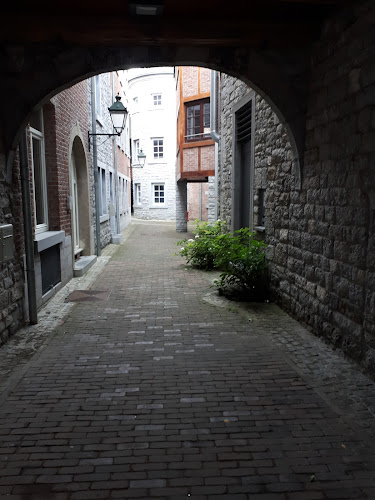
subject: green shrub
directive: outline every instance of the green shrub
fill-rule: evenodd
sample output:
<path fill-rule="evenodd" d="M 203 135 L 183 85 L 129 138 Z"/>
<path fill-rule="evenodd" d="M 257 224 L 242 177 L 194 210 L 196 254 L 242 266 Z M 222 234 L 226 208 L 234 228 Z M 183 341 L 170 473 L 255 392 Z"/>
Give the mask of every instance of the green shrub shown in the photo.
<path fill-rule="evenodd" d="M 197 225 L 194 233 L 194 239 L 185 239 L 176 243 L 182 247 L 180 250 L 180 255 L 186 257 L 187 262 L 198 268 L 208 270 L 215 268 L 216 247 L 215 242 L 215 238 L 223 232 L 225 223 L 219 220 L 213 224 L 210 224 L 206 222 L 200 222 L 197 220 Z"/>
<path fill-rule="evenodd" d="M 255 234 L 248 228 L 243 228 L 233 233 L 223 235 L 217 239 L 217 245 L 223 249 L 217 253 L 216 262 L 217 268 L 222 270 L 219 280 L 215 280 L 215 284 L 221 293 L 233 292 L 249 298 L 263 298 L 266 290 L 265 275 L 266 262 L 264 250 L 267 244 L 254 238 Z"/>
<path fill-rule="evenodd" d="M 220 293 L 241 295 L 245 297 L 262 299 L 266 292 L 266 278 L 265 273 L 266 263 L 264 251 L 266 244 L 256 239 L 254 233 L 248 228 L 243 228 L 232 233 L 225 233 L 225 223 L 219 220 L 214 224 L 196 222 L 197 226 L 194 232 L 194 238 L 181 240 L 177 245 L 183 245 L 179 253 L 186 258 L 187 262 L 195 267 L 206 270 L 217 269 L 222 271 L 219 279 L 214 282 Z"/>

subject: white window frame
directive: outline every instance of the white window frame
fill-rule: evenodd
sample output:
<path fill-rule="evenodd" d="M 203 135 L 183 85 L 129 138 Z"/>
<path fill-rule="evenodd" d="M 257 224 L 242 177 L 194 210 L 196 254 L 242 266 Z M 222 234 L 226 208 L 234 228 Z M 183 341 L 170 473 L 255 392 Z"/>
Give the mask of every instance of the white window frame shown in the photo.
<path fill-rule="evenodd" d="M 108 219 L 108 212 L 107 189 L 107 182 L 106 169 L 98 165 L 98 182 L 99 204 L 99 208 L 100 222 L 103 222 Z M 104 179 L 104 184 L 103 182 Z"/>
<path fill-rule="evenodd" d="M 101 125 L 102 123 L 102 114 L 101 105 L 102 99 L 100 75 L 95 75 L 94 78 L 94 90 L 95 104 L 96 120 L 100 122 Z"/>
<path fill-rule="evenodd" d="M 139 164 L 138 156 L 140 149 L 140 143 L 139 139 L 134 139 L 133 142 L 133 164 Z"/>
<path fill-rule="evenodd" d="M 158 109 L 160 109 L 162 106 L 163 102 L 162 97 L 162 93 L 160 92 L 156 93 L 153 93 L 152 96 L 152 107 Z"/>
<path fill-rule="evenodd" d="M 124 202 L 124 209 L 127 213 L 128 209 L 128 179 L 125 179 L 125 185 Z"/>
<path fill-rule="evenodd" d="M 152 138 L 152 143 L 153 159 L 156 160 L 163 160 L 164 158 L 164 147 L 165 147 L 164 143 L 164 139 L 163 137 L 160 137 L 156 138 Z M 162 148 L 162 152 L 160 156 L 160 153 L 160 145 Z M 155 152 L 155 147 L 157 148 L 157 152 Z M 162 144 L 159 143 L 162 142 Z"/>
<path fill-rule="evenodd" d="M 33 193 L 34 220 L 35 226 L 35 234 L 47 231 L 49 227 L 48 224 L 48 195 L 46 174 L 45 151 L 44 125 L 43 118 L 43 114 L 42 109 L 38 111 L 41 125 L 41 130 L 37 130 L 30 126 L 31 154 L 32 173 Z M 43 207 L 44 219 L 44 223 L 37 223 L 36 195 L 35 182 L 35 170 L 33 150 L 33 143 L 34 139 L 38 141 L 40 145 L 40 182 L 43 198 L 41 202 Z"/>
<path fill-rule="evenodd" d="M 134 206 L 138 207 L 142 205 L 142 188 L 141 183 L 137 182 L 134 182 Z"/>
<path fill-rule="evenodd" d="M 122 207 L 124 212 L 126 208 L 126 199 L 125 182 L 125 178 L 122 178 Z"/>
<path fill-rule="evenodd" d="M 153 182 L 151 185 L 152 206 L 155 208 L 164 208 L 166 205 L 166 184 L 167 183 L 158 181 L 159 182 Z M 163 202 L 157 201 L 156 200 L 156 187 L 160 188 L 160 186 L 163 186 Z M 161 198 L 160 193 L 159 192 L 158 198 L 160 199 Z"/>

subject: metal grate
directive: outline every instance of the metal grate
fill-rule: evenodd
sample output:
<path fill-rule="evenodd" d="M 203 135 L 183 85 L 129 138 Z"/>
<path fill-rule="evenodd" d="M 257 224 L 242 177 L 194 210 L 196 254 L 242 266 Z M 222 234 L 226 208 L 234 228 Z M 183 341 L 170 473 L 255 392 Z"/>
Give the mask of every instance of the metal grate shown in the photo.
<path fill-rule="evenodd" d="M 43 295 L 49 291 L 61 281 L 60 253 L 60 245 L 56 245 L 40 252 L 42 285 L 42 293 Z"/>
<path fill-rule="evenodd" d="M 237 142 L 245 142 L 251 139 L 251 128 L 252 106 L 252 102 L 251 100 L 243 106 L 236 114 L 236 126 Z"/>
<path fill-rule="evenodd" d="M 105 301 L 109 299 L 110 293 L 109 291 L 89 290 L 75 290 L 66 297 L 65 302 L 96 302 Z"/>

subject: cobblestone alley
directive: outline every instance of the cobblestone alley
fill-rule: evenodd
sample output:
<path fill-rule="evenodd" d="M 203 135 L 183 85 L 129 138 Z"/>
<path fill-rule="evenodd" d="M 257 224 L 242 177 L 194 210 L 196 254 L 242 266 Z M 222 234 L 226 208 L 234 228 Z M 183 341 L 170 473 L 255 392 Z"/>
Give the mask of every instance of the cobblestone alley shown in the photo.
<path fill-rule="evenodd" d="M 0 349 L 1 380 L 0 411 L 0 498 L 23 499 L 53 499 L 124 498 L 294 500 L 375 498 L 375 393 L 374 382 L 271 303 L 247 307 L 217 298 L 211 286 L 212 275 L 188 268 L 180 257 L 174 255 L 179 235 L 170 223 L 133 223 L 131 234 L 120 246 L 115 247 L 105 266 L 98 264 L 89 272 L 95 276 L 87 290 L 75 290 L 59 308 L 70 307 L 59 325 L 25 329 Z"/>

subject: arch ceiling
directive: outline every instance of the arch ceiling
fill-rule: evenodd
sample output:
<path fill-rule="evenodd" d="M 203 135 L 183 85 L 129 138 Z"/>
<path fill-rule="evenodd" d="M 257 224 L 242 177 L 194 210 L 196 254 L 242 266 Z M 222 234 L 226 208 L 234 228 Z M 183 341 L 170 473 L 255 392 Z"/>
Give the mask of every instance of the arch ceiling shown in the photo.
<path fill-rule="evenodd" d="M 222 71 L 242 79 L 268 100 L 293 137 L 295 158 L 302 157 L 304 141 L 305 115 L 310 49 L 319 37 L 324 21 L 340 9 L 347 8 L 349 23 L 351 5 L 358 5 L 359 0 L 214 0 L 181 2 L 174 0 L 114 0 L 105 4 L 96 0 L 36 0 L 32 2 L 21 0 L 16 3 L 3 4 L 0 8 L 2 27 L 0 34 L 0 108 L 1 128 L 5 152 L 15 148 L 20 128 L 26 123 L 28 115 L 35 105 L 72 84 L 99 72 L 148 65 L 199 65 Z M 158 15 L 135 15 L 134 12 L 148 13 L 154 10 Z"/>

